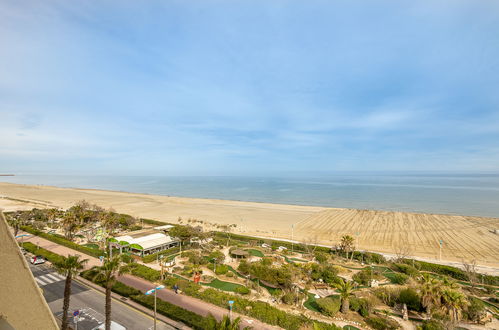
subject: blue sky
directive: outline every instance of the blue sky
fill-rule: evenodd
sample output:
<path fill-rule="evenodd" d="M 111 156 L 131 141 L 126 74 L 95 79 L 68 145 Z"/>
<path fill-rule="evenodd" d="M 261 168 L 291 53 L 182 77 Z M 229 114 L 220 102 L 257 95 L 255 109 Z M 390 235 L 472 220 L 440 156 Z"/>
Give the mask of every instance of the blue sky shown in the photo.
<path fill-rule="evenodd" d="M 30 173 L 163 174 L 275 174 L 290 172 L 373 171 L 499 171 L 499 1 L 146 1 L 4 1 L 0 5 L 0 172 Z"/>

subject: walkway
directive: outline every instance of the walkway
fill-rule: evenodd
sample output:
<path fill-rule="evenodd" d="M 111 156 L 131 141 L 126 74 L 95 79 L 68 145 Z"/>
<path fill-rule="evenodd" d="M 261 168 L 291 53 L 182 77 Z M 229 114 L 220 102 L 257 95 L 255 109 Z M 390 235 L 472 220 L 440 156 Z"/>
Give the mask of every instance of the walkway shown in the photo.
<path fill-rule="evenodd" d="M 228 310 L 192 297 L 181 294 L 176 294 L 171 290 L 160 290 L 156 292 L 160 299 L 178 306 L 203 316 L 206 316 L 211 313 L 216 319 L 221 320 L 224 316 L 228 314 Z M 82 253 L 37 236 L 32 236 L 24 239 L 24 242 L 30 242 L 50 251 L 64 256 L 73 255 L 79 255 L 83 258 L 88 260 L 85 268 L 87 269 L 101 265 L 100 260 L 91 256 Z M 143 292 L 148 290 L 156 285 L 144 279 L 131 275 L 119 276 L 119 281 Z M 249 317 L 234 313 L 234 317 L 240 316 L 242 320 L 241 324 L 242 328 L 247 327 L 252 327 L 255 329 L 280 329 L 279 327 L 270 325 Z"/>

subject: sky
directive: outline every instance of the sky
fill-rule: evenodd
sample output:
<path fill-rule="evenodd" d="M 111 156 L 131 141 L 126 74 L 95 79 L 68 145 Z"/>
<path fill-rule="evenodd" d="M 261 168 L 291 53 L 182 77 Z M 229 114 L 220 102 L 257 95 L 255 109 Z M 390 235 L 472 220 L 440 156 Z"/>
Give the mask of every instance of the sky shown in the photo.
<path fill-rule="evenodd" d="M 348 171 L 432 171 L 499 172 L 499 2 L 490 0 L 450 1 L 208 1 L 20 1 L 2 0 L 0 4 L 0 173 L 57 173 L 156 175 L 237 175 Z"/>

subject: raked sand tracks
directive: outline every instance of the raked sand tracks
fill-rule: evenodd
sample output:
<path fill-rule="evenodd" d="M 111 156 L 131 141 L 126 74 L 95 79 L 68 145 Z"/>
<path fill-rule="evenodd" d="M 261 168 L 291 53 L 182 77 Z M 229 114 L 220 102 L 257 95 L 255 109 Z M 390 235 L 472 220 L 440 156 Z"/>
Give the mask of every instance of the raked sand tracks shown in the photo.
<path fill-rule="evenodd" d="M 393 253 L 401 246 L 407 246 L 412 255 L 433 259 L 439 259 L 439 240 L 443 240 L 442 253 L 442 260 L 461 262 L 476 259 L 479 264 L 486 266 L 499 267 L 499 234 L 493 234 L 493 230 L 499 229 L 499 218 L 491 218 L 359 210 L 249 202 L 174 197 L 88 189 L 73 189 L 44 186 L 35 186 L 4 183 L 0 183 L 0 207 L 9 210 L 36 207 L 59 207 L 66 208 L 83 199 L 106 208 L 112 207 L 119 212 L 167 222 L 176 222 L 179 217 L 185 220 L 191 218 L 205 221 L 203 225 L 209 229 L 215 229 L 211 224 L 236 224 L 235 232 L 251 235 L 284 239 L 292 239 L 292 224 L 294 224 L 294 240 L 301 241 L 307 240 L 326 245 L 333 245 L 338 243 L 342 235 L 347 234 L 356 237 L 361 249 L 389 253 Z"/>

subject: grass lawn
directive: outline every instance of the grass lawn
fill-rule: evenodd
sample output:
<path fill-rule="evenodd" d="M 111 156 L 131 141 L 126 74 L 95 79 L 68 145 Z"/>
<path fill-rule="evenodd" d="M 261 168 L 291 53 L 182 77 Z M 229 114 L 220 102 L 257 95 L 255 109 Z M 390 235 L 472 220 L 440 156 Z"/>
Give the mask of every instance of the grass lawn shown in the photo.
<path fill-rule="evenodd" d="M 242 285 L 237 284 L 229 282 L 222 281 L 217 279 L 214 279 L 212 282 L 208 283 L 203 283 L 203 285 L 208 286 L 225 291 L 235 292 L 235 289 L 238 287 L 242 287 Z"/>
<path fill-rule="evenodd" d="M 89 243 L 82 245 L 88 247 L 90 248 L 95 249 L 97 249 L 98 251 L 99 247 L 98 244 L 92 243 Z"/>
<path fill-rule="evenodd" d="M 250 255 L 258 257 L 264 257 L 264 255 L 260 250 L 252 249 L 247 249 L 246 251 L 250 253 Z"/>
<path fill-rule="evenodd" d="M 303 304 L 305 308 L 316 312 L 320 312 L 314 296 L 314 294 L 310 293 L 309 292 L 307 301 Z"/>

